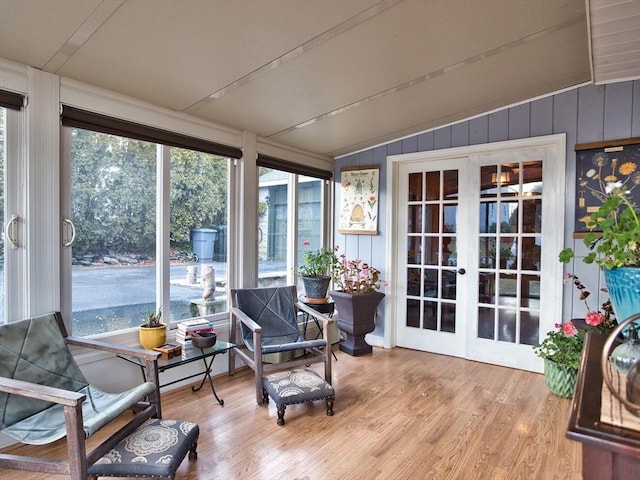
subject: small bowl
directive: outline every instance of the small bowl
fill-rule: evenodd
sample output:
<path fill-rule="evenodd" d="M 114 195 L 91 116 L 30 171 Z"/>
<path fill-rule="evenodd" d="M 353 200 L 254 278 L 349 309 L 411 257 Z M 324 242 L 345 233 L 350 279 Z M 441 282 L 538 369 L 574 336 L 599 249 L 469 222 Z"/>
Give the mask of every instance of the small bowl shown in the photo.
<path fill-rule="evenodd" d="M 192 334 L 192 345 L 197 348 L 202 349 L 209 348 L 215 345 L 217 338 L 217 334 L 213 332 L 208 332 L 204 333 L 197 334 L 197 333 Z"/>

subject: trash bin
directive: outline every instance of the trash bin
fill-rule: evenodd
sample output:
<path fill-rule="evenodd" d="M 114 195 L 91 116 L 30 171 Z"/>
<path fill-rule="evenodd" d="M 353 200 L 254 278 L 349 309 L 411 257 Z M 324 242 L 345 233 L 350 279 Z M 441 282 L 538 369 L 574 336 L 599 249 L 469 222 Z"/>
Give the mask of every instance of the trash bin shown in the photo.
<path fill-rule="evenodd" d="M 218 230 L 205 228 L 196 228 L 192 230 L 192 248 L 193 252 L 198 258 L 198 262 L 209 262 L 213 260 L 214 248 Z"/>
<path fill-rule="evenodd" d="M 227 262 L 227 225 L 221 225 L 216 227 L 217 233 L 217 239 L 214 250 L 214 260 L 218 262 Z"/>

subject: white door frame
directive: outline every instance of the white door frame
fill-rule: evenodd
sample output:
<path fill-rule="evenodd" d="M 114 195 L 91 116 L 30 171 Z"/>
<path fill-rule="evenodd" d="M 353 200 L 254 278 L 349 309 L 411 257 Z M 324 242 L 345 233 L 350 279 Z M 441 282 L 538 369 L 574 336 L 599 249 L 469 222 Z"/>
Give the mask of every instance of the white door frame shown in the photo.
<path fill-rule="evenodd" d="M 545 184 L 549 194 L 558 198 L 554 205 L 564 205 L 565 170 L 566 162 L 566 135 L 561 133 L 552 135 L 438 150 L 387 156 L 387 169 L 386 188 L 389 195 L 386 209 L 388 232 L 386 239 L 386 265 L 393 265 L 399 247 L 396 235 L 391 233 L 397 231 L 398 225 L 396 212 L 400 201 L 397 197 L 399 177 L 398 171 L 400 163 L 439 160 L 455 157 L 468 157 L 494 153 L 505 153 L 510 151 L 533 148 L 547 148 L 552 151 L 552 158 L 546 168 L 553 168 L 556 182 L 550 185 Z M 543 315 L 550 315 L 558 319 L 562 319 L 562 283 L 563 267 L 556 257 L 541 259 L 552 274 L 554 281 L 547 284 L 549 304 L 544 307 Z M 388 273 L 390 287 L 387 292 L 389 299 L 385 313 L 384 336 L 383 345 L 388 348 L 397 346 L 396 333 L 397 315 L 394 306 L 398 299 L 394 285 L 399 284 L 395 268 L 389 268 Z M 553 251 L 555 246 L 558 252 L 563 248 L 564 238 L 564 215 L 562 215 L 562 224 L 553 230 L 544 232 L 544 243 Z M 542 360 L 534 367 L 536 371 L 542 371 Z M 542 337 L 545 332 L 540 332 Z"/>

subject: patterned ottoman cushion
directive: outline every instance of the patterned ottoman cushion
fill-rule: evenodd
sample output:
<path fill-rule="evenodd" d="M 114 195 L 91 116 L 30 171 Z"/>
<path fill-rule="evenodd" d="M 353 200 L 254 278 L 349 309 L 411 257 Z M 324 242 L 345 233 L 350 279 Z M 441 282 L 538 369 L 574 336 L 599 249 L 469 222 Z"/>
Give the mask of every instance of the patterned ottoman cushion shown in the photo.
<path fill-rule="evenodd" d="M 335 393 L 333 387 L 315 372 L 311 370 L 301 369 L 292 370 L 274 373 L 263 378 L 264 401 L 268 403 L 268 395 L 274 400 L 278 409 L 278 425 L 284 425 L 284 412 L 287 405 L 325 399 L 327 402 L 327 415 L 333 415 L 333 401 L 335 397 Z"/>
<path fill-rule="evenodd" d="M 199 433 L 199 425 L 189 422 L 153 418 L 148 420 L 132 433 L 124 439 L 88 469 L 89 476 L 133 477 L 144 478 L 173 478 L 178 467 L 189 451 L 189 458 L 197 458 L 196 450 Z"/>

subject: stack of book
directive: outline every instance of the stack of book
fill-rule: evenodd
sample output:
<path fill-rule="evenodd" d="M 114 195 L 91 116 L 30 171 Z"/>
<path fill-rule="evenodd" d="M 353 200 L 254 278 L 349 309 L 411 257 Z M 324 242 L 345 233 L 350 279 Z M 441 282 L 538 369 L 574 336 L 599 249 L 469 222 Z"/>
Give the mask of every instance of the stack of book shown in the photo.
<path fill-rule="evenodd" d="M 213 326 L 212 322 L 203 318 L 195 318 L 178 323 L 175 340 L 179 344 L 186 348 L 191 347 L 191 335 L 194 333 L 214 332 Z"/>

